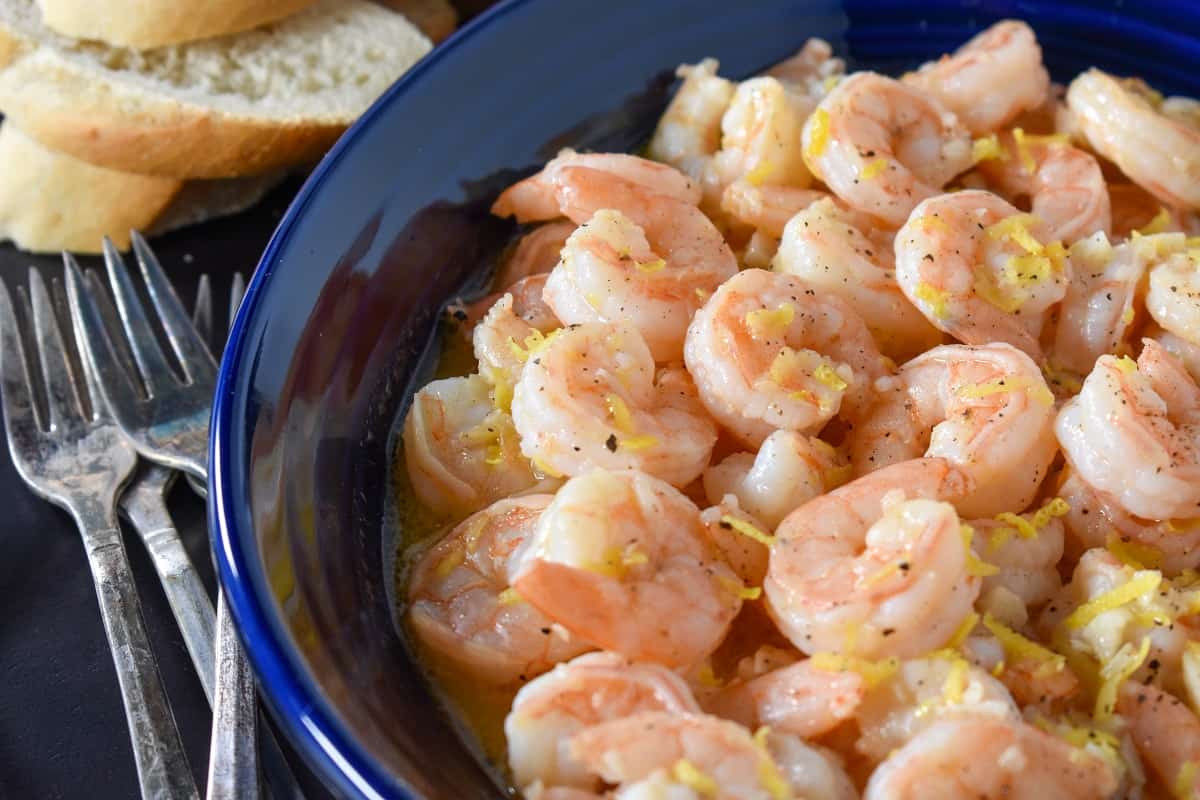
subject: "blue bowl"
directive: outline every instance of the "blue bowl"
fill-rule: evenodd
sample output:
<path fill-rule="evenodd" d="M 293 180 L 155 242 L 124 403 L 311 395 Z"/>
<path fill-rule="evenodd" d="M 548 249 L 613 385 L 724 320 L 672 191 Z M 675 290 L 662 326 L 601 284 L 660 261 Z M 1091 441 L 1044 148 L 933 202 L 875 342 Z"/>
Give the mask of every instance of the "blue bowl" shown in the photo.
<path fill-rule="evenodd" d="M 478 286 L 513 228 L 487 215 L 489 203 L 503 186 L 530 172 L 564 146 L 598 150 L 633 150 L 647 138 L 670 95 L 675 65 L 715 55 L 725 76 L 745 76 L 794 52 L 808 36 L 826 37 L 853 66 L 900 71 L 955 47 L 975 31 L 1003 17 L 1021 17 L 1036 28 L 1052 73 L 1061 81 L 1094 64 L 1121 74 L 1139 74 L 1164 91 L 1200 94 L 1200 17 L 1190 2 L 1060 2 L 1056 0 L 965 0 L 961 2 L 769 0 L 740 4 L 719 0 L 606 0 L 510 0 L 469 24 L 400 80 L 335 147 L 309 179 L 278 228 L 251 283 L 221 366 L 212 430 L 210 515 L 219 570 L 264 695 L 288 736 L 336 794 L 347 797 L 482 798 L 500 794 L 437 708 L 395 631 L 390 610 L 393 536 L 384 523 L 393 425 L 416 386 L 442 304 L 458 293 Z"/>

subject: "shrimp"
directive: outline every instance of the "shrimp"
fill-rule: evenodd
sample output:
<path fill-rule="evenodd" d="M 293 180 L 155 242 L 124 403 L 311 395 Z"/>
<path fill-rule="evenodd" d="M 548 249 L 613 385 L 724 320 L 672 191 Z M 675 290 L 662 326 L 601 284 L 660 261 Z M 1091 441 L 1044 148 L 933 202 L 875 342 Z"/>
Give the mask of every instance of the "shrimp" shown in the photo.
<path fill-rule="evenodd" d="M 940 187 L 972 165 L 972 146 L 968 132 L 955 116 L 929 93 L 875 73 L 858 72 L 845 79 L 825 97 L 803 127 L 804 156 L 811 172 L 851 207 L 879 218 L 892 227 L 900 226 L 919 202 L 939 193 Z"/>
<path fill-rule="evenodd" d="M 832 56 L 832 48 L 827 41 L 817 38 L 808 38 L 798 52 L 771 67 L 763 74 L 776 78 L 798 91 L 818 100 L 828 93 L 833 86 L 845 76 L 845 62 L 841 59 Z"/>
<path fill-rule="evenodd" d="M 753 516 L 740 508 L 737 498 L 733 495 L 726 495 L 716 503 L 701 512 L 701 520 L 705 526 L 711 540 L 726 562 L 747 586 L 760 587 L 766 572 L 769 554 L 767 547 L 760 539 L 766 538 L 770 529 Z"/>
<path fill-rule="evenodd" d="M 570 737 L 589 726 L 646 711 L 664 711 L 680 713 L 699 713 L 700 709 L 685 682 L 673 672 L 659 665 L 633 662 L 616 653 L 598 652 L 582 655 L 533 680 L 519 690 L 504 723 L 510 768 L 516 785 L 523 788 L 538 780 L 552 786 L 596 789 L 596 780 L 568 755 L 567 746 Z"/>
<path fill-rule="evenodd" d="M 1057 566 L 1064 552 L 1065 530 L 1061 518 L 1048 517 L 1052 513 L 1067 512 L 1063 504 L 1048 504 L 1041 510 L 1020 515 L 1000 514 L 999 518 L 971 520 L 968 524 L 975 530 L 981 559 L 999 569 L 996 574 L 985 577 L 981 598 L 986 606 L 988 597 L 1001 590 L 1019 599 L 1024 609 L 1035 609 L 1043 605 L 1061 589 L 1062 583 Z"/>
<path fill-rule="evenodd" d="M 1137 750 L 1164 785 L 1173 789 L 1175 798 L 1200 798 L 1200 719 L 1178 698 L 1151 685 L 1141 685 L 1126 683 L 1118 694 L 1117 711 L 1127 722 Z"/>
<path fill-rule="evenodd" d="M 708 463 L 718 433 L 701 403 L 689 375 L 679 364 L 656 370 L 648 347 L 635 329 L 625 324 L 590 323 L 564 329 L 530 351 L 512 396 L 512 419 L 520 438 L 520 449 L 546 472 L 576 476 L 597 466 L 609 469 L 638 468 L 678 486 L 685 486 L 698 478 Z"/>
<path fill-rule="evenodd" d="M 777 241 L 783 234 L 786 226 L 793 217 L 816 202 L 831 197 L 828 193 L 819 190 L 767 184 L 757 185 L 741 178 L 726 186 L 721 197 L 721 209 L 731 217 L 756 229 L 759 233 Z"/>
<path fill-rule="evenodd" d="M 1044 103 L 1050 87 L 1049 76 L 1042 62 L 1042 53 L 1032 29 L 1024 22 L 1004 19 L 976 35 L 954 53 L 925 64 L 902 78 L 903 82 L 930 93 L 958 117 L 974 136 L 997 130 L 1013 120 L 1023 112 L 1037 108 Z"/>
<path fill-rule="evenodd" d="M 552 491 L 558 481 L 536 477 L 521 453 L 519 439 L 511 417 L 498 401 L 497 389 L 477 374 L 433 381 L 416 393 L 404 422 L 403 437 L 405 464 L 416 496 L 425 506 L 442 516 L 461 518 L 501 498 L 529 491 Z"/>
<path fill-rule="evenodd" d="M 869 658 L 919 655 L 944 644 L 967 615 L 980 589 L 980 579 L 969 570 L 969 546 L 964 543 L 957 514 L 945 501 L 964 497 L 971 489 L 970 477 L 944 459 L 926 458 L 901 463 L 856 480 L 795 510 L 778 528 L 764 587 L 768 608 L 782 633 L 802 652 L 837 651 Z"/>
<path fill-rule="evenodd" d="M 772 433 L 766 438 L 756 454 L 743 452 L 735 453 L 705 470 L 702 478 L 708 501 L 716 506 L 726 495 L 733 494 L 742 509 L 766 523 L 772 531 L 794 509 L 832 488 L 843 471 L 841 456 L 824 441 L 791 431 L 780 430 Z"/>
<path fill-rule="evenodd" d="M 517 547 L 529 536 L 553 498 L 549 495 L 531 495 L 521 498 L 501 500 L 465 520 L 420 558 L 413 568 L 409 584 L 407 619 L 418 640 L 481 683 L 501 684 L 528 679 L 591 648 L 512 593 L 507 580 L 508 563 Z"/>
<path fill-rule="evenodd" d="M 869 406 L 871 382 L 885 372 L 883 361 L 865 324 L 845 303 L 835 297 L 821 296 L 796 278 L 753 268 L 740 273 L 724 283 L 696 315 L 688 330 L 684 351 L 685 362 L 708 412 L 742 442 L 757 448 L 774 429 L 814 432 L 839 413 L 852 419 Z"/>
<path fill-rule="evenodd" d="M 1064 405 L 1055 422 L 1056 435 L 1070 465 L 1089 486 L 1112 497 L 1127 512 L 1148 519 L 1188 518 L 1198 515 L 1200 496 L 1200 389 L 1180 363 L 1154 340 L 1145 340 L 1143 351 L 1136 363 L 1126 357 L 1100 356 L 1078 395 Z"/>
<path fill-rule="evenodd" d="M 1054 419 L 1053 397 L 1039 368 L 1029 357 L 1010 345 L 998 343 L 982 346 L 948 345 L 937 347 L 905 364 L 895 377 L 876 382 L 878 398 L 869 415 L 856 425 L 849 438 L 851 460 L 858 475 L 922 455 L 944 457 L 971 475 L 976 489 L 953 503 L 967 517 L 989 516 L 1012 509 L 1024 509 L 1034 498 L 1057 451 L 1051 432 Z"/>
<path fill-rule="evenodd" d="M 1143 329 L 1143 335 L 1156 341 L 1182 364 L 1194 380 L 1200 381 L 1200 344 L 1162 329 L 1152 322 Z"/>
<path fill-rule="evenodd" d="M 814 105 L 806 96 L 790 91 L 783 82 L 773 77 L 759 76 L 739 83 L 721 121 L 722 140 L 721 148 L 712 158 L 705 175 L 705 183 L 723 187 L 740 178 L 746 177 L 751 183 L 781 185 L 805 189 L 813 178 L 804 162 L 801 144 L 801 130 Z"/>
<path fill-rule="evenodd" d="M 694 664 L 716 649 L 741 605 L 742 582 L 714 552 L 694 504 L 668 484 L 643 473 L 595 471 L 569 480 L 558 492 L 508 569 L 513 586 L 529 603 L 583 639 L 632 658 L 676 667 Z"/>
<path fill-rule="evenodd" d="M 1005 637 L 1004 642 L 991 631 L 976 631 L 967 637 L 961 645 L 962 654 L 972 665 L 995 677 L 1008 691 L 1019 707 L 1036 706 L 1049 709 L 1056 706 L 1061 710 L 1078 695 L 1081 685 L 1077 675 L 1067 664 L 1064 657 L 1037 644 L 1016 629 L 1026 628 L 1025 623 L 1008 625 L 992 616 L 984 615 L 985 624 Z"/>
<path fill-rule="evenodd" d="M 1029 197 L 1033 214 L 1042 224 L 1042 230 L 1046 240 L 1070 243 L 1098 232 L 1111 233 L 1112 212 L 1108 189 L 1097 160 L 1089 153 L 1069 145 L 1058 136 L 1033 136 L 1018 128 L 998 138 L 998 157 L 980 161 L 977 168 L 998 192 L 1011 200 Z"/>
<path fill-rule="evenodd" d="M 719 64 L 715 59 L 706 59 L 695 65 L 681 65 L 675 72 L 682 82 L 660 120 L 647 149 L 648 157 L 675 167 L 696 180 L 700 179 L 708 162 L 720 147 L 722 118 L 734 97 L 735 84 L 717 75 Z"/>
<path fill-rule="evenodd" d="M 1061 304 L 1051 352 L 1053 364 L 1082 376 L 1087 374 L 1101 355 L 1118 351 L 1124 345 L 1136 319 L 1135 305 L 1147 269 L 1146 248 L 1138 241 L 1122 243 L 1113 247 L 1102 232 L 1073 243 L 1068 252 L 1068 264 L 1072 278 Z"/>
<path fill-rule="evenodd" d="M 521 343 L 540 340 L 540 335 L 560 327 L 560 323 L 540 298 L 547 276 L 540 274 L 521 279 L 495 301 L 471 331 L 473 348 L 481 373 L 494 384 L 503 380 L 509 388 L 514 384 L 523 366 L 525 353 Z"/>
<path fill-rule="evenodd" d="M 1061 244 L 1047 242 L 1038 221 L 1022 214 L 1005 200 L 986 191 L 967 190 L 928 199 L 916 207 L 895 238 L 896 277 L 903 292 L 934 326 L 966 344 L 1005 342 L 1040 360 L 1042 353 L 1038 339 L 1047 311 L 1064 297 L 1071 277 Z"/>
<path fill-rule="evenodd" d="M 831 750 L 804 742 L 798 736 L 770 731 L 766 737 L 769 750 L 779 766 L 785 780 L 791 787 L 795 797 L 807 800 L 858 800 L 860 794 L 847 773 L 840 757 Z"/>
<path fill-rule="evenodd" d="M 861 733 L 854 749 L 877 764 L 922 731 L 944 718 L 983 715 L 997 719 L 1020 720 L 1020 711 L 1005 686 L 996 679 L 952 652 L 944 651 L 933 656 L 899 662 L 893 673 L 869 692 L 855 713 Z"/>
<path fill-rule="evenodd" d="M 1159 200 L 1137 184 L 1131 183 L 1108 183 L 1108 192 L 1111 204 L 1112 234 L 1116 239 L 1129 238 L 1135 230 L 1144 233 L 1168 231 L 1184 231 L 1184 218 L 1180 212 L 1162 205 Z M 1141 230 L 1147 227 L 1157 230 Z M 1161 225 L 1162 231 L 1156 229 Z"/>
<path fill-rule="evenodd" d="M 707 712 L 738 722 L 750 728 L 766 725 L 774 732 L 789 733 L 807 739 L 829 732 L 842 723 L 853 718 L 869 688 L 862 675 L 851 670 L 838 671 L 813 665 L 812 659 L 794 663 L 722 689 L 705 700 L 704 707 Z"/>
<path fill-rule="evenodd" d="M 772 270 L 799 277 L 810 285 L 844 301 L 861 316 L 884 354 L 902 362 L 940 343 L 941 334 L 904 295 L 896 279 L 892 233 L 876 229 L 867 216 L 841 208 L 833 199 L 822 199 L 812 203 L 791 217 L 783 231 L 778 251 L 772 262 Z"/>
<path fill-rule="evenodd" d="M 1095 151 L 1118 165 L 1123 173 L 1168 205 L 1189 209 L 1200 208 L 1200 130 L 1161 113 L 1143 94 L 1115 77 L 1093 68 L 1082 73 L 1071 82 L 1067 95 L 1067 103 L 1082 134 Z"/>
<path fill-rule="evenodd" d="M 884 761 L 871 776 L 862 800 L 956 800 L 965 797 L 1039 800 L 1043 798 L 1101 800 L 1115 798 L 1119 779 L 1111 765 L 1102 757 L 1017 720 L 979 716 L 943 720 L 927 728 Z"/>
<path fill-rule="evenodd" d="M 577 225 L 585 221 L 591 212 L 583 213 L 564 203 L 561 194 L 565 184 L 571 180 L 570 170 L 583 169 L 604 174 L 635 185 L 643 193 L 667 197 L 682 203 L 697 205 L 701 196 L 700 185 L 673 167 L 627 154 L 613 153 L 581 154 L 565 148 L 539 172 L 508 187 L 497 199 L 490 210 L 498 217 L 514 217 L 518 223 L 550 221 L 565 216 Z"/>
<path fill-rule="evenodd" d="M 563 246 L 576 226 L 567 220 L 543 224 L 521 237 L 515 248 L 502 264 L 494 279 L 493 284 L 499 286 L 509 286 L 525 278 L 550 272 L 557 263 Z"/>
<path fill-rule="evenodd" d="M 1083 552 L 1093 548 L 1111 547 L 1152 568 L 1157 568 L 1169 575 L 1177 575 L 1186 570 L 1200 568 L 1200 514 L 1186 520 L 1163 520 L 1143 519 L 1124 510 L 1111 496 L 1094 489 L 1070 470 L 1058 493 L 1071 506 L 1065 521 L 1068 535 L 1066 553 L 1070 562 L 1076 561 Z"/>
<path fill-rule="evenodd" d="M 714 800 L 771 800 L 796 796 L 812 778 L 796 773 L 803 764 L 783 764 L 781 756 L 794 755 L 798 749 L 811 750 L 795 740 L 788 740 L 785 748 L 765 737 L 753 736 L 743 726 L 706 715 L 646 712 L 593 726 L 575 735 L 569 742 L 569 751 L 607 784 L 625 786 L 650 779 L 662 786 L 684 786 L 693 790 L 686 797 L 701 794 Z M 843 799 L 854 794 L 837 793 L 805 796 Z M 821 772 L 841 769 L 827 760 Z"/>
<path fill-rule="evenodd" d="M 1161 234 L 1154 237 L 1157 257 L 1148 270 L 1147 291 L 1145 301 L 1148 314 L 1162 328 L 1191 343 L 1200 343 L 1200 277 L 1197 272 L 1199 251 L 1185 249 L 1183 233 Z"/>

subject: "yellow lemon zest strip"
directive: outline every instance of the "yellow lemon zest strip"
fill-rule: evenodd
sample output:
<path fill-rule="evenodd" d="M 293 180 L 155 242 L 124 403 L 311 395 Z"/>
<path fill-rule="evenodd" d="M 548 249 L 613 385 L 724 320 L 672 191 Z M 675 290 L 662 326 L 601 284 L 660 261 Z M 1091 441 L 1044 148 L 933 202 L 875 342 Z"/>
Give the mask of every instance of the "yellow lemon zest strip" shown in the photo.
<path fill-rule="evenodd" d="M 1084 627 L 1101 614 L 1121 607 L 1141 597 L 1154 592 L 1162 582 L 1162 574 L 1156 571 L 1140 571 L 1130 581 L 1103 594 L 1078 607 L 1066 618 L 1065 623 L 1068 629 L 1078 629 Z"/>
<path fill-rule="evenodd" d="M 889 163 L 887 159 L 883 158 L 875 158 L 864 166 L 860 173 L 860 178 L 864 180 L 870 180 L 875 178 L 886 169 Z"/>
<path fill-rule="evenodd" d="M 739 533 L 764 545 L 770 547 L 775 543 L 776 537 L 766 533 L 750 523 L 727 514 L 720 517 L 720 522 Z"/>
<path fill-rule="evenodd" d="M 1111 718 L 1115 709 L 1117 694 L 1121 686 L 1141 665 L 1149 655 L 1150 642 L 1148 637 L 1143 637 L 1140 646 L 1135 650 L 1130 643 L 1124 644 L 1111 659 L 1101 667 L 1101 677 L 1103 682 L 1097 694 L 1093 718 L 1099 721 L 1105 721 Z"/>
<path fill-rule="evenodd" d="M 719 787 L 714 779 L 697 768 L 694 764 L 685 758 L 681 758 L 672 766 L 672 775 L 675 781 L 706 797 L 716 797 Z"/>

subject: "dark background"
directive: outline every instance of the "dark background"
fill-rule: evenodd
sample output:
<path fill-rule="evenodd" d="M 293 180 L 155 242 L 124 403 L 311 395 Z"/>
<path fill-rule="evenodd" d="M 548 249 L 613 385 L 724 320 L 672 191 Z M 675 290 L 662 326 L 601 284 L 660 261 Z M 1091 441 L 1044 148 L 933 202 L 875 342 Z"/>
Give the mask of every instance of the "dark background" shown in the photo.
<path fill-rule="evenodd" d="M 33 495 L 15 472 L 5 450 L 0 460 L 0 797 L 4 800 L 135 798 L 138 788 L 122 705 L 85 555 L 77 530 L 66 513 Z M 201 272 L 213 278 L 214 325 L 222 331 L 227 324 L 227 299 L 233 272 L 251 273 L 272 232 L 303 181 L 300 176 L 287 180 L 253 210 L 155 239 L 152 243 L 184 302 L 191 307 Z M 127 528 L 125 540 L 151 640 L 197 782 L 203 792 L 211 718 L 205 698 L 152 566 L 137 535 Z M 216 590 L 202 502 L 181 479 L 171 492 L 169 506 L 187 547 L 211 592 Z M 58 257 L 29 256 L 4 243 L 0 248 L 0 277 L 11 289 L 26 283 L 29 268 L 37 267 L 47 278 L 62 275 Z M 289 750 L 291 764 L 307 796 L 313 800 L 329 797 Z M 455 0 L 464 21 L 491 4 L 486 0 Z M 98 259 L 80 259 L 84 266 L 98 266 Z"/>

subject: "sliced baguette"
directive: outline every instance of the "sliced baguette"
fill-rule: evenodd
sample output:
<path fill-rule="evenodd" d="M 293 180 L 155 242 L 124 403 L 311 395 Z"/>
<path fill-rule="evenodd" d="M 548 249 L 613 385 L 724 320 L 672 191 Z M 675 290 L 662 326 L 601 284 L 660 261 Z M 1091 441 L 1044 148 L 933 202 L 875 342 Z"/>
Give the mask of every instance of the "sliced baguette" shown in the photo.
<path fill-rule="evenodd" d="M 0 110 L 26 133 L 55 150 L 109 169 L 179 178 L 218 178 L 258 174 L 316 158 L 402 73 L 429 50 L 431 42 L 400 14 L 364 0 L 320 0 L 307 10 L 279 22 L 242 33 L 148 51 L 138 51 L 76 41 L 51 32 L 42 23 L 34 0 L 0 0 Z"/>
<path fill-rule="evenodd" d="M 459 14 L 449 0 L 375 0 L 401 13 L 435 43 L 439 43 L 453 33 L 458 24 Z"/>
<path fill-rule="evenodd" d="M 116 46 L 146 49 L 239 32 L 284 18 L 312 4 L 316 0 L 38 0 L 46 27 L 66 36 L 98 41 Z"/>
<path fill-rule="evenodd" d="M 0 240 L 9 240 L 25 251 L 55 253 L 64 250 L 83 253 L 99 253 L 103 237 L 107 235 L 122 249 L 127 249 L 131 228 L 155 234 L 220 216 L 231 214 L 255 204 L 283 175 L 279 174 L 264 177 L 185 182 L 175 179 L 131 174 L 101 168 L 47 149 L 6 121 L 0 130 Z"/>

